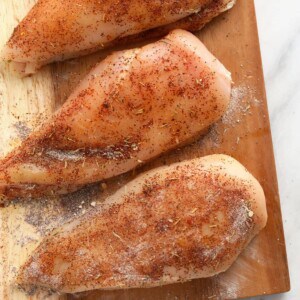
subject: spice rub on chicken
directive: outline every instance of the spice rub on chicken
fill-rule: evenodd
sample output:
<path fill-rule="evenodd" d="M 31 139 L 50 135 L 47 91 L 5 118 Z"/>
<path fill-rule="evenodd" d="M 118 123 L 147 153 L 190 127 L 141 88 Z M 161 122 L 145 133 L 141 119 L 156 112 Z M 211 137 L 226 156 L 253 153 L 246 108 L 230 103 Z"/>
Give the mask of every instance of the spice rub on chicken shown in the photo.
<path fill-rule="evenodd" d="M 33 197 L 44 194 L 65 193 L 89 183 L 95 182 L 121 174 L 165 152 L 187 143 L 220 118 L 226 110 L 230 99 L 231 85 L 231 75 L 225 68 L 205 47 L 200 40 L 190 33 L 182 30 L 175 30 L 158 42 L 147 45 L 141 48 L 117 52 L 105 59 L 92 70 L 50 120 L 46 122 L 34 132 L 16 149 L 0 162 L 0 194 L 8 198 L 19 197 Z"/>
<path fill-rule="evenodd" d="M 196 278 L 209 277 L 227 270 L 252 239 L 266 224 L 267 217 L 264 193 L 258 181 L 237 161 L 227 155 L 212 155 L 158 168 L 145 173 L 129 183 L 107 199 L 104 204 L 55 230 L 52 234 L 48 236 L 30 256 L 19 272 L 17 282 L 24 287 L 34 285 L 41 286 L 62 292 L 72 293 L 95 289 L 111 289 L 145 287 L 151 287 L 185 281 Z"/>
<path fill-rule="evenodd" d="M 145 0 L 39 0 L 19 25 L 17 26 L 2 52 L 2 59 L 9 61 L 15 70 L 22 75 L 32 74 L 40 67 L 51 62 L 63 60 L 93 52 L 113 44 L 118 44 L 154 36 L 161 36 L 176 28 L 180 28 L 188 30 L 198 30 L 214 17 L 233 6 L 235 0 L 183 0 L 179 1 L 169 0 L 159 1 Z"/>

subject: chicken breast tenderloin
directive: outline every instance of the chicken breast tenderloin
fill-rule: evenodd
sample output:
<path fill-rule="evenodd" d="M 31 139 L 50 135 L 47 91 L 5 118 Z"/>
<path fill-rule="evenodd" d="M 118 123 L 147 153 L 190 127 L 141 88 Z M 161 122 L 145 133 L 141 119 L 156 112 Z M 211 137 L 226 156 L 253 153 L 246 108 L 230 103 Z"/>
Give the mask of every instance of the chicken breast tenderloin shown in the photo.
<path fill-rule="evenodd" d="M 6 197 L 24 196 L 28 197 L 55 192 L 65 193 L 85 184 L 102 180 L 126 172 L 147 161 L 163 153 L 188 142 L 221 117 L 225 111 L 230 100 L 231 84 L 231 75 L 224 67 L 205 47 L 194 35 L 182 30 L 175 30 L 162 40 L 139 49 L 116 52 L 94 68 L 55 115 L 32 134 L 14 151 L 0 161 L 0 193 Z"/>
<path fill-rule="evenodd" d="M 209 277 L 227 270 L 256 234 L 266 225 L 267 215 L 264 193 L 259 183 L 241 164 L 232 158 L 224 155 L 213 155 L 154 169 L 140 176 L 109 197 L 102 206 L 58 228 L 40 244 L 20 270 L 17 282 L 23 286 L 36 285 L 62 292 L 73 293 L 94 289 L 109 289 L 151 287 L 185 281 L 196 278 Z"/>
<path fill-rule="evenodd" d="M 149 31 L 142 34 L 142 40 L 147 36 L 160 36 L 166 34 L 171 30 L 178 28 L 190 30 L 198 30 L 214 17 L 233 6 L 235 0 L 184 0 L 179 1 L 169 0 L 162 1 L 144 0 L 101 0 L 39 0 L 21 23 L 17 26 L 2 53 L 2 59 L 12 61 L 13 68 L 22 75 L 32 74 L 43 65 L 53 62 L 87 54 L 117 43 L 122 43 L 132 40 L 139 39 L 139 33 Z M 157 27 L 158 30 L 149 30 Z"/>

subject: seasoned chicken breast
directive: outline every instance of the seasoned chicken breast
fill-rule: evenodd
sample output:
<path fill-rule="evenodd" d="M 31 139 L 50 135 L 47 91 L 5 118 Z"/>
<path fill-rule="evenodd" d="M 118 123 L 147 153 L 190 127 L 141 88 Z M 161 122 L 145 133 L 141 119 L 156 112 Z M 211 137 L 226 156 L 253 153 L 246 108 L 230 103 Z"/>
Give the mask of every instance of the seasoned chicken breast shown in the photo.
<path fill-rule="evenodd" d="M 24 75 L 33 73 L 41 66 L 54 61 L 63 60 L 93 52 L 113 44 L 137 39 L 139 33 L 155 28 L 160 28 L 156 31 L 150 31 L 142 36 L 158 36 L 164 34 L 173 29 L 179 28 L 191 30 L 199 29 L 221 12 L 232 7 L 236 0 L 185 0 L 178 1 L 170 0 L 160 1 L 138 0 L 71 0 L 39 0 L 21 23 L 15 29 L 2 54 L 4 60 L 13 61 L 13 67 L 20 73 Z"/>
<path fill-rule="evenodd" d="M 252 239 L 266 224 L 267 216 L 264 193 L 258 181 L 238 162 L 232 158 L 224 155 L 213 155 L 154 169 L 140 176 L 110 196 L 102 206 L 57 229 L 43 241 L 31 255 L 20 271 L 17 282 L 23 286 L 36 285 L 53 289 L 62 292 L 72 293 L 95 289 L 112 289 L 140 287 L 151 287 L 190 280 L 195 278 L 208 277 L 226 271 Z"/>
<path fill-rule="evenodd" d="M 33 196 L 58 191 L 63 193 L 85 184 L 112 177 L 130 170 L 156 156 L 188 142 L 221 117 L 225 111 L 230 100 L 231 82 L 231 75 L 224 67 L 205 47 L 194 35 L 182 30 L 175 30 L 162 40 L 139 49 L 117 52 L 103 61 L 91 71 L 58 112 L 52 118 L 37 130 L 18 148 L 0 162 L 0 192 L 7 197 L 24 196 Z"/>

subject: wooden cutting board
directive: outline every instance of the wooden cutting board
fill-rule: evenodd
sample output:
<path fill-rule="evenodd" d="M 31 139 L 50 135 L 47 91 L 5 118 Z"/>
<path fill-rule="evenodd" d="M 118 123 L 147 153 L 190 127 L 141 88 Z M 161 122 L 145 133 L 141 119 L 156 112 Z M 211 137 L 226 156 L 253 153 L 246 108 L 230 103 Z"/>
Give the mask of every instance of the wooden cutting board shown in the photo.
<path fill-rule="evenodd" d="M 0 210 L 0 299 L 73 299 L 74 296 L 58 295 L 35 290 L 28 295 L 14 287 L 13 279 L 19 267 L 47 233 L 54 227 L 90 209 L 89 203 L 93 201 L 100 202 L 122 184 L 135 177 L 138 173 L 162 164 L 213 153 L 226 153 L 238 159 L 253 173 L 263 186 L 266 195 L 269 217 L 267 226 L 241 255 L 235 263 L 226 273 L 207 279 L 194 280 L 190 282 L 149 289 L 141 289 L 121 291 L 98 291 L 77 295 L 77 299 L 230 299 L 234 299 L 257 295 L 278 293 L 288 291 L 290 287 L 275 167 L 260 53 L 254 5 L 252 0 L 240 0 L 234 8 L 216 19 L 197 35 L 232 73 L 234 82 L 231 105 L 225 117 L 212 127 L 207 135 L 193 144 L 154 161 L 143 168 L 107 182 L 107 189 L 103 191 L 98 183 L 80 192 L 56 199 L 42 199 L 20 203 L 16 202 Z M 0 74 L 0 155 L 2 156 L 22 141 L 31 130 L 35 126 L 52 114 L 65 100 L 79 80 L 87 73 L 91 66 L 104 57 L 110 50 L 87 57 L 46 67 L 30 78 L 18 79 L 9 72 L 7 65 L 2 64 Z M 0 47 L 4 44 L 19 21 L 34 4 L 35 0 L 1 0 L 0 7 L 1 40 Z"/>

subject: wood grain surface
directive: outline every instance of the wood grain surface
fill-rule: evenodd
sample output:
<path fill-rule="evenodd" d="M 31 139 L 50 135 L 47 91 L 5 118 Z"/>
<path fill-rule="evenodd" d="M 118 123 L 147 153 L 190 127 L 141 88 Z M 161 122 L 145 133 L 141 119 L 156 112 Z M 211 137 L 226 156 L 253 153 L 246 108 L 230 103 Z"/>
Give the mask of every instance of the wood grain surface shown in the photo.
<path fill-rule="evenodd" d="M 77 193 L 57 198 L 20 202 L 16 201 L 7 207 L 0 208 L 0 299 L 32 300 L 46 299 L 116 299 L 234 299 L 251 296 L 284 292 L 289 290 L 289 278 L 278 191 L 269 121 L 257 31 L 253 0 L 240 0 L 234 8 L 216 19 L 197 35 L 206 45 L 224 64 L 232 72 L 234 84 L 231 104 L 228 112 L 205 136 L 191 145 L 164 156 L 141 168 L 110 181 L 106 181 L 107 189 L 103 190 L 100 184 L 95 184 Z M 224 153 L 232 156 L 244 164 L 262 184 L 266 195 L 269 218 L 267 226 L 242 254 L 228 271 L 212 278 L 195 280 L 182 284 L 176 284 L 157 288 L 114 291 L 95 291 L 78 295 L 60 295 L 33 289 L 27 294 L 14 286 L 13 279 L 20 265 L 37 246 L 43 237 L 54 227 L 91 209 L 90 202 L 96 201 L 97 205 L 116 189 L 129 180 L 133 179 L 138 173 L 163 164 L 213 153 Z M 45 67 L 32 77 L 21 79 L 15 77 L 10 73 L 8 65 L 2 63 L 0 67 L 0 155 L 2 156 L 20 143 L 32 129 L 53 113 L 66 99 L 72 90 L 94 64 L 107 55 L 111 50 L 86 57 Z M 35 0 L 1 0 L 0 7 L 0 48 L 6 42 L 15 26 L 34 4 Z"/>

